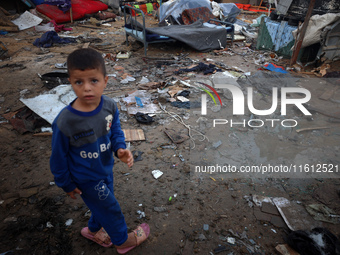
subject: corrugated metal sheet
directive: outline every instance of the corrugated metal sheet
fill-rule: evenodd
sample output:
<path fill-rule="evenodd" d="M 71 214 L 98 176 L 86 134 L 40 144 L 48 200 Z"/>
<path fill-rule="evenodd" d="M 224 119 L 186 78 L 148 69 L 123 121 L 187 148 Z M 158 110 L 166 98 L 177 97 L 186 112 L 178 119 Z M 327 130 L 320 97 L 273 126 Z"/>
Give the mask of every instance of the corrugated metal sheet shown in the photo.
<path fill-rule="evenodd" d="M 276 11 L 281 14 L 286 15 L 287 12 L 289 8 L 290 7 L 293 0 L 280 0 L 277 6 Z"/>

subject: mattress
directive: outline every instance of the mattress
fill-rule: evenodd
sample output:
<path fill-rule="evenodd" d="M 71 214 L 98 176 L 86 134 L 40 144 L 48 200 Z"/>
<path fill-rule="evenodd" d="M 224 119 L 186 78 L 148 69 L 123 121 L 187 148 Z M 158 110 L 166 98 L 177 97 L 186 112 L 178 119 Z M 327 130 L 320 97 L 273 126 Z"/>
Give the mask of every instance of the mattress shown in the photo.
<path fill-rule="evenodd" d="M 76 20 L 84 18 L 86 14 L 91 14 L 108 9 L 107 5 L 100 1 L 94 0 L 71 0 L 72 10 L 72 14 L 73 20 Z M 55 20 L 57 24 L 58 23 L 64 23 L 69 22 L 71 21 L 70 10 L 66 12 L 65 13 L 56 6 L 55 5 L 41 4 L 37 6 L 36 5 L 36 10 L 49 18 Z"/>

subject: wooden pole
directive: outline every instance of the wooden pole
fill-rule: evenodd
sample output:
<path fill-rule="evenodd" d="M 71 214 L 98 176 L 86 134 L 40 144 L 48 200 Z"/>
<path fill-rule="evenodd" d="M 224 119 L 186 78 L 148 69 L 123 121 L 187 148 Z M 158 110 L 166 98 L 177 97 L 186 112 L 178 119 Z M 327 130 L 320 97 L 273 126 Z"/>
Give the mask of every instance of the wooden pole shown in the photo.
<path fill-rule="evenodd" d="M 297 42 L 296 46 L 294 49 L 290 63 L 291 66 L 295 64 L 297 60 L 302 44 L 307 28 L 312 12 L 315 4 L 316 0 L 311 0 L 310 3 L 305 19 L 300 32 L 297 36 L 296 38 Z"/>
<path fill-rule="evenodd" d="M 70 15 L 71 23 L 73 23 L 73 15 L 72 10 L 72 6 L 71 4 L 70 11 Z"/>

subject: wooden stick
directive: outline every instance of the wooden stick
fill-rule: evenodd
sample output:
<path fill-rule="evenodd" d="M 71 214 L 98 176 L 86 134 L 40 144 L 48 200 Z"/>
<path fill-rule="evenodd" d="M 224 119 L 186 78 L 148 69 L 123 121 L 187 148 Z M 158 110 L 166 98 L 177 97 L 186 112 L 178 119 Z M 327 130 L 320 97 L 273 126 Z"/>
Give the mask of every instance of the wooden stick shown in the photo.
<path fill-rule="evenodd" d="M 324 129 L 328 129 L 331 127 L 310 127 L 312 128 L 307 128 L 297 129 L 296 132 L 298 133 L 303 131 L 314 130 Z"/>
<path fill-rule="evenodd" d="M 15 26 L 0 26 L 0 30 L 3 30 L 9 32 L 18 32 L 19 30 L 19 28 Z"/>
<path fill-rule="evenodd" d="M 32 135 L 34 136 L 52 136 L 53 133 L 51 132 L 44 132 L 42 133 L 36 133 Z"/>
<path fill-rule="evenodd" d="M 302 44 L 304 38 L 308 25 L 316 0 L 311 0 L 309 6 L 304 22 L 301 29 L 301 33 L 296 37 L 297 42 L 296 47 L 293 52 L 290 64 L 291 66 L 295 64 L 297 60 Z"/>
<path fill-rule="evenodd" d="M 70 15 L 71 23 L 73 23 L 73 15 L 72 10 L 72 6 L 71 4 L 70 11 Z"/>

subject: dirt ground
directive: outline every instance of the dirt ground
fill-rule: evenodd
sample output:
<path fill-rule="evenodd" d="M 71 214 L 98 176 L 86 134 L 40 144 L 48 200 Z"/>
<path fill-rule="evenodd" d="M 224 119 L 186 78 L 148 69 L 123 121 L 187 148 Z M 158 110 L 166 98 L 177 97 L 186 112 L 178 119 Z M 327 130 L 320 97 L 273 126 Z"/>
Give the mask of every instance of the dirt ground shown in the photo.
<path fill-rule="evenodd" d="M 323 226 L 339 238 L 340 234 L 339 222 L 336 224 L 313 219 L 304 209 L 310 204 L 321 204 L 332 209 L 335 215 L 340 215 L 339 173 L 314 176 L 305 172 L 299 176 L 289 175 L 280 178 L 276 175 L 245 175 L 197 173 L 194 167 L 223 162 L 230 165 L 247 166 L 264 164 L 281 165 L 310 165 L 325 164 L 339 168 L 339 138 L 340 132 L 339 115 L 340 91 L 336 90 L 339 83 L 331 83 L 313 75 L 301 74 L 292 71 L 291 75 L 300 79 L 299 86 L 311 91 L 312 97 L 309 103 L 314 109 L 312 116 L 305 116 L 298 110 L 290 108 L 286 117 L 298 121 L 298 127 L 287 128 L 280 125 L 259 128 L 225 125 L 213 128 L 211 119 L 222 116 L 211 100 L 208 101 L 208 116 L 202 116 L 193 110 L 174 107 L 156 90 L 150 91 L 152 98 L 166 107 L 167 111 L 176 113 L 195 130 L 199 131 L 208 138 L 202 141 L 189 139 L 175 145 L 163 131 L 170 130 L 183 137 L 188 135 L 188 129 L 165 112 L 158 113 L 150 125 L 141 124 L 121 109 L 121 121 L 123 129 L 142 129 L 146 140 L 130 142 L 131 150 L 143 153 L 130 170 L 118 159 L 113 169 L 115 178 L 115 193 L 125 216 L 128 226 L 132 229 L 140 223 L 146 222 L 150 225 L 151 233 L 147 241 L 128 254 L 215 254 L 214 249 L 225 246 L 225 250 L 219 254 L 279 254 L 274 247 L 285 242 L 290 230 L 284 220 L 307 231 L 316 226 Z M 89 46 L 105 53 L 132 52 L 131 57 L 114 61 L 107 59 L 107 73 L 111 74 L 105 94 L 112 97 L 122 97 L 135 90 L 143 75 L 151 81 L 167 83 L 179 79 L 189 82 L 199 81 L 212 84 L 213 75 L 194 72 L 175 74 L 176 70 L 189 67 L 198 63 L 221 63 L 253 74 L 262 66 L 256 65 L 253 60 L 265 52 L 252 51 L 241 42 L 235 42 L 231 49 L 222 53 L 199 53 L 180 43 L 152 45 L 148 49 L 148 58 L 144 58 L 143 46 L 130 37 L 130 46 L 126 46 L 122 20 L 118 19 L 109 27 L 82 27 L 76 24 L 66 24 L 73 28 L 71 35 L 83 37 L 73 44 L 57 45 L 43 49 L 33 46 L 34 40 L 42 36 L 32 28 L 16 33 L 1 35 L 0 40 L 8 49 L 8 57 L 0 61 L 0 112 L 2 116 L 0 127 L 0 192 L 0 254 L 116 254 L 115 248 L 104 248 L 82 237 L 79 232 L 87 223 L 89 213 L 80 198 L 73 200 L 66 196 L 62 190 L 53 184 L 53 177 L 49 169 L 49 158 L 51 151 L 51 135 L 39 136 L 40 130 L 36 129 L 32 132 L 19 132 L 5 117 L 25 107 L 20 98 L 32 98 L 49 91 L 38 75 L 60 70 L 55 68 L 55 63 L 64 63 L 68 54 L 90 42 Z M 283 197 L 299 208 L 284 218 L 271 203 L 256 204 L 263 198 Z M 232 101 L 225 91 L 218 90 L 223 102 L 222 110 L 226 111 L 228 119 L 232 118 Z M 272 96 L 255 93 L 256 102 L 261 106 L 268 106 Z M 125 72 L 137 80 L 124 84 L 120 83 Z M 329 71 L 340 71 L 340 61 L 330 63 Z M 190 89 L 190 100 L 200 100 L 200 93 Z M 151 170 L 160 169 L 164 174 L 158 179 L 153 178 Z M 312 127 L 328 128 L 297 132 L 295 130 Z M 326 91 L 332 92 L 327 100 L 318 99 Z M 277 64 L 287 67 L 289 60 L 281 59 Z M 274 114 L 276 119 L 282 119 L 279 108 Z M 247 111 L 245 115 L 248 120 L 255 117 Z M 152 17 L 147 18 L 150 23 L 156 24 Z M 271 208 L 269 214 L 265 207 Z M 71 219 L 71 225 L 65 225 Z M 239 116 L 235 121 L 242 121 Z"/>

